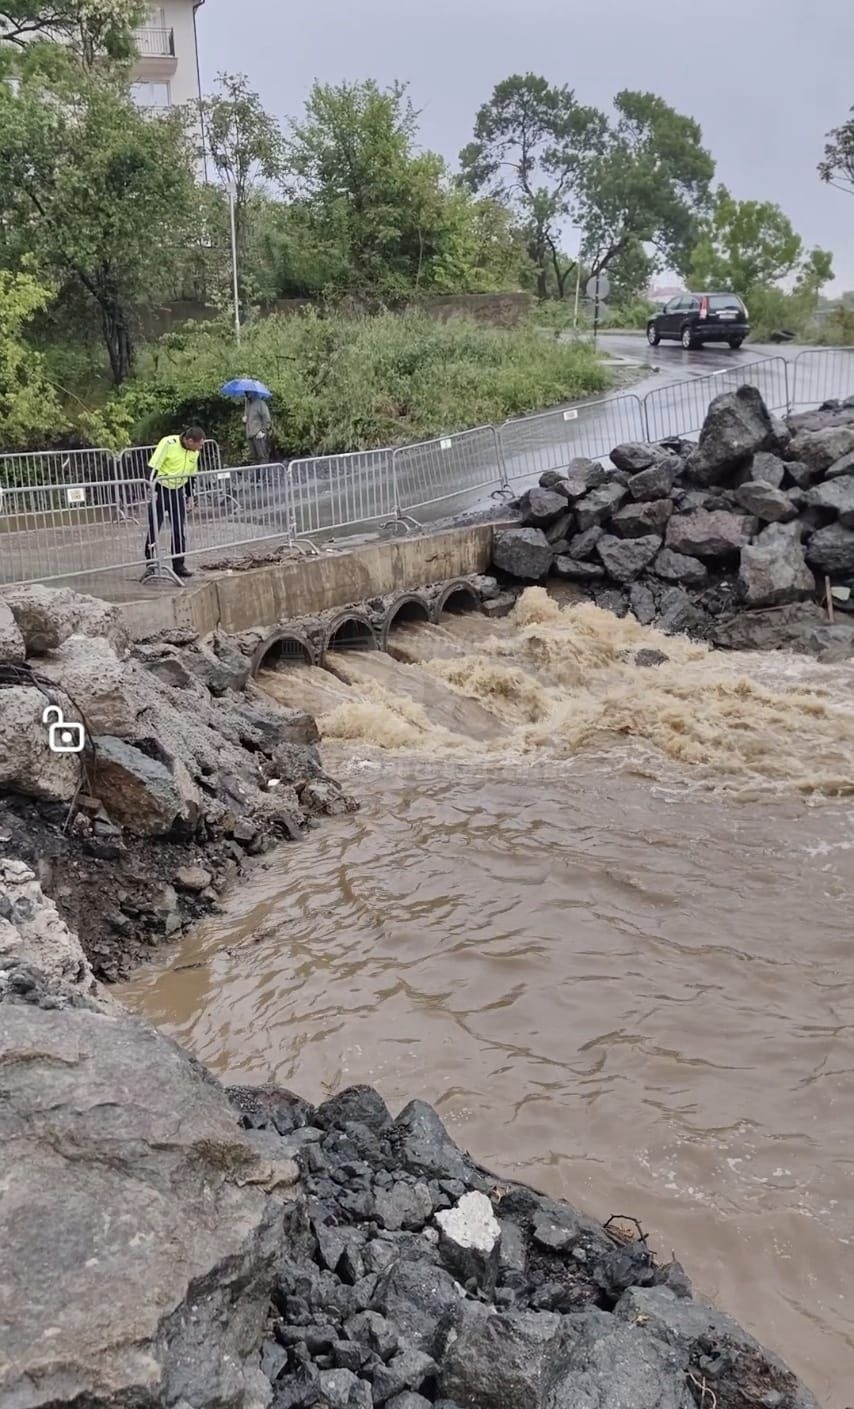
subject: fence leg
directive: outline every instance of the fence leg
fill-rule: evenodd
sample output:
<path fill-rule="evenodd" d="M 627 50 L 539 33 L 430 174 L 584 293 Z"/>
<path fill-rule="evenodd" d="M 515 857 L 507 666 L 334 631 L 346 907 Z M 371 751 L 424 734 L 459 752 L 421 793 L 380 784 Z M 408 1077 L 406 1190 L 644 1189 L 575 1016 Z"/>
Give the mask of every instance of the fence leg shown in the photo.
<path fill-rule="evenodd" d="M 142 582 L 163 581 L 169 582 L 176 587 L 183 588 L 184 584 L 171 567 L 171 559 L 165 560 L 162 553 L 159 530 L 154 532 L 153 539 L 153 558 L 147 563 L 141 580 Z M 146 507 L 147 530 L 149 525 L 156 529 L 156 488 L 152 480 Z"/>
<path fill-rule="evenodd" d="M 397 450 L 392 455 L 392 468 L 393 518 L 382 524 L 383 531 L 407 534 L 411 529 L 418 530 L 423 526 L 413 516 L 405 512 L 401 507 L 397 471 Z"/>
<path fill-rule="evenodd" d="M 652 393 L 648 393 L 642 398 L 638 398 L 642 411 L 642 418 L 645 438 L 647 442 L 651 442 L 652 438 L 650 431 L 650 424 L 647 403 L 647 396 Z"/>
<path fill-rule="evenodd" d="M 490 497 L 494 499 L 500 499 L 505 502 L 512 502 L 515 496 L 508 479 L 502 433 L 501 428 L 495 428 L 496 454 L 499 473 L 499 486 L 491 492 Z"/>

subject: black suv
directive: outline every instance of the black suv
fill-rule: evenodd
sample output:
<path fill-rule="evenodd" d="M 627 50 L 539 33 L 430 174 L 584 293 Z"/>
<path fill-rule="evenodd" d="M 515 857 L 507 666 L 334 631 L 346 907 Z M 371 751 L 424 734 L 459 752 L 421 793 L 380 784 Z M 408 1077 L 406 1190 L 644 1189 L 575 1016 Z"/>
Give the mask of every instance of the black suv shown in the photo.
<path fill-rule="evenodd" d="M 647 337 L 650 345 L 657 346 L 662 339 L 677 339 L 685 349 L 697 348 L 707 341 L 727 341 L 732 349 L 738 349 L 750 332 L 747 309 L 743 301 L 735 294 L 723 292 L 683 293 L 671 299 L 660 313 L 651 318 L 647 324 Z"/>

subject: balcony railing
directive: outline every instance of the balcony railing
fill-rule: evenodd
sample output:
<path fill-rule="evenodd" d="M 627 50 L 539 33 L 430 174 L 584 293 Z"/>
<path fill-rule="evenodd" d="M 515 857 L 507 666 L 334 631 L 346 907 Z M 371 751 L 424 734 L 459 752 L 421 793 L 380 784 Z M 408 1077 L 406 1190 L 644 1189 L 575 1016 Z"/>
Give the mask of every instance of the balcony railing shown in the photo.
<path fill-rule="evenodd" d="M 156 58 L 175 57 L 174 29 L 170 28 L 149 28 L 145 27 L 138 30 L 136 34 L 137 49 L 140 57 Z"/>

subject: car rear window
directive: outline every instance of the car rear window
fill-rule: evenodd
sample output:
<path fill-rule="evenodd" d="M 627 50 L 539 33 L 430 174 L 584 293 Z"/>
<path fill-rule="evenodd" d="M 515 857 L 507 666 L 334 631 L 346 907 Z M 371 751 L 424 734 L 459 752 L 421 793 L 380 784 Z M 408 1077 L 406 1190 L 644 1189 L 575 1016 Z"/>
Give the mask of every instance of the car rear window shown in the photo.
<path fill-rule="evenodd" d="M 720 311 L 728 309 L 734 309 L 739 311 L 743 308 L 741 302 L 735 295 L 723 294 L 712 295 L 709 300 L 709 306 L 711 311 Z"/>

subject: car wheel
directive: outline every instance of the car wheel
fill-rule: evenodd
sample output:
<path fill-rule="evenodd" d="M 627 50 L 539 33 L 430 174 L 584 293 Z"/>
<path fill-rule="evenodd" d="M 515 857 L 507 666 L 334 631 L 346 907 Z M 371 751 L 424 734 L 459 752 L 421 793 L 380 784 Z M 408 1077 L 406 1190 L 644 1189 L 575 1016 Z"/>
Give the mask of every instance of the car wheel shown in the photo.
<path fill-rule="evenodd" d="M 682 331 L 681 338 L 681 343 L 684 349 L 691 350 L 696 346 L 693 332 L 690 326 L 685 326 Z"/>
<path fill-rule="evenodd" d="M 660 336 L 654 324 L 649 324 L 647 330 L 647 338 L 650 345 L 654 347 L 659 345 L 660 341 Z"/>
<path fill-rule="evenodd" d="M 734 337 L 729 339 L 729 344 L 732 350 L 738 350 L 742 345 L 744 340 L 740 337 Z"/>

